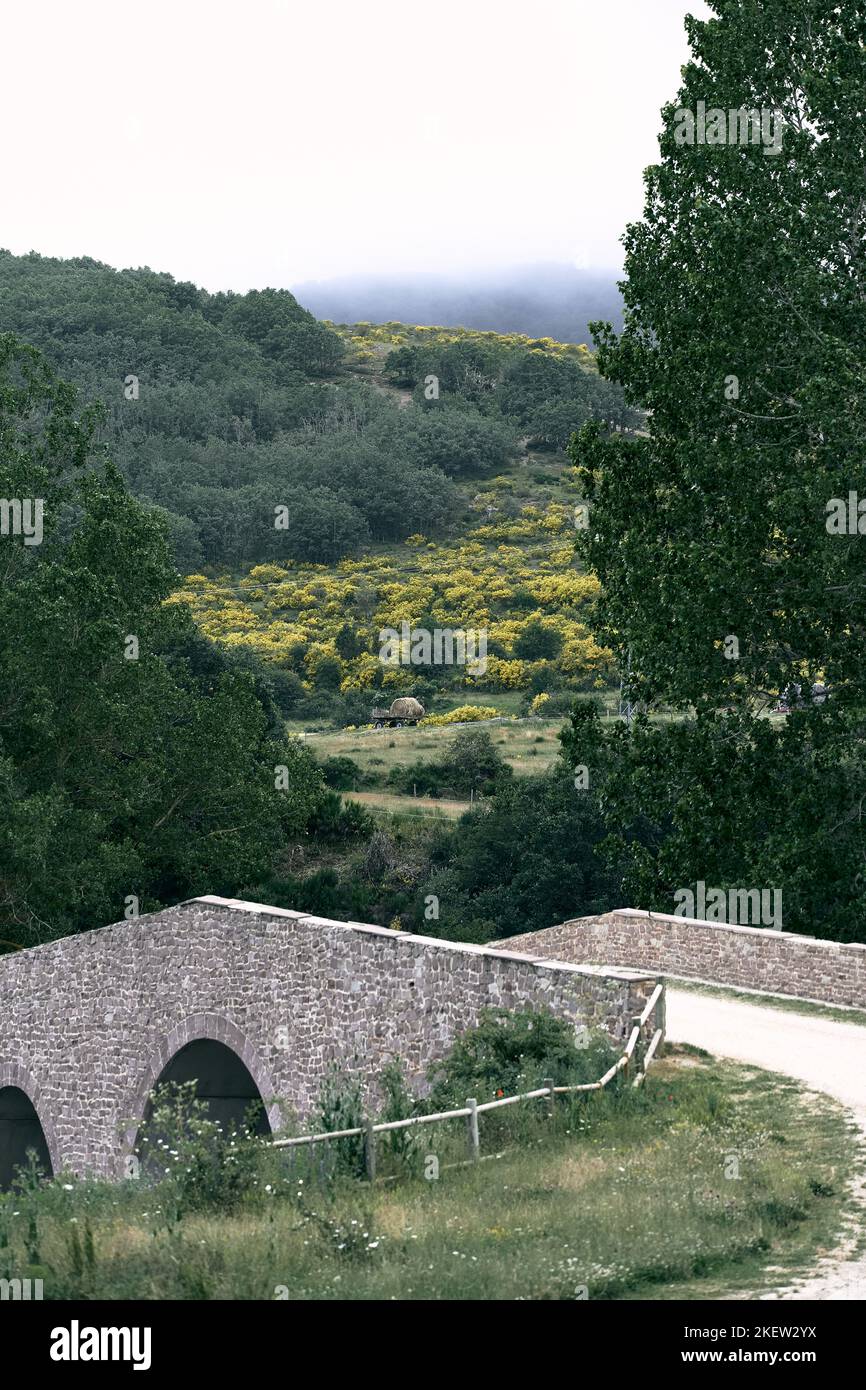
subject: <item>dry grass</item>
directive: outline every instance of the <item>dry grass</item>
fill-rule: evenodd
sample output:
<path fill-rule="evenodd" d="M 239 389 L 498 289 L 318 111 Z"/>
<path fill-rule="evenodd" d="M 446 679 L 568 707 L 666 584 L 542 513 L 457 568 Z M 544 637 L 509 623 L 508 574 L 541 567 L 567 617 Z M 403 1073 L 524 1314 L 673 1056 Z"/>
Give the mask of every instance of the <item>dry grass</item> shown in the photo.
<path fill-rule="evenodd" d="M 406 815 L 430 816 L 448 819 L 457 819 L 470 809 L 470 802 L 422 797 L 413 797 L 394 793 L 375 791 L 355 791 L 343 794 L 344 801 L 356 801 L 368 808 Z"/>
<path fill-rule="evenodd" d="M 385 775 L 393 766 L 418 761 L 439 761 L 460 730 L 452 727 L 441 726 L 418 729 L 356 731 L 310 736 L 309 746 L 320 761 L 333 756 L 350 756 L 364 772 Z M 487 729 L 499 753 L 518 775 L 542 772 L 553 764 L 559 752 L 558 734 L 566 721 L 558 718 L 553 720 L 536 720 L 511 723 L 480 723 L 471 727 Z"/>

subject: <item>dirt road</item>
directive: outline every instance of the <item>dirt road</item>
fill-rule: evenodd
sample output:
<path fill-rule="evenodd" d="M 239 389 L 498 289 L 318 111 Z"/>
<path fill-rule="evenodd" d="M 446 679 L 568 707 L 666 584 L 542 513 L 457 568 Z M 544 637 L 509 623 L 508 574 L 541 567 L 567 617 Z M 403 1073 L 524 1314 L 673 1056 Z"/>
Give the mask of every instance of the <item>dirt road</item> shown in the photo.
<path fill-rule="evenodd" d="M 806 1087 L 829 1093 L 850 1109 L 866 1139 L 866 1027 L 741 1001 L 689 992 L 670 985 L 667 994 L 667 1038 L 699 1046 L 712 1053 L 801 1079 Z M 791 1299 L 866 1299 L 866 1254 L 851 1255 L 859 1231 L 851 1231 L 842 1249 L 819 1263 L 813 1276 L 792 1288 L 780 1289 L 768 1297 Z M 856 1186 L 860 1207 L 860 1233 L 866 1226 L 866 1173 Z"/>

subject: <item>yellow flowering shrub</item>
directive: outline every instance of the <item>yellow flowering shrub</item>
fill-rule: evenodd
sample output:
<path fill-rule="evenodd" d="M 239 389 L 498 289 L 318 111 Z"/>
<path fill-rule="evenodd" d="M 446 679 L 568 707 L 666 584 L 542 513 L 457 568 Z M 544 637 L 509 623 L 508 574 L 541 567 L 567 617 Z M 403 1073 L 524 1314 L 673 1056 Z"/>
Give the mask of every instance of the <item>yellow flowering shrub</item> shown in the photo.
<path fill-rule="evenodd" d="M 497 686 L 503 689 L 523 689 L 528 685 L 529 677 L 529 663 L 519 660 L 507 660 L 492 656 L 488 657 L 485 678 L 487 684 Z"/>
<path fill-rule="evenodd" d="M 455 708 L 447 713 L 435 715 L 428 715 L 419 721 L 419 726 L 438 726 L 466 722 L 477 722 L 502 717 L 501 712 L 492 707 L 466 705 Z"/>

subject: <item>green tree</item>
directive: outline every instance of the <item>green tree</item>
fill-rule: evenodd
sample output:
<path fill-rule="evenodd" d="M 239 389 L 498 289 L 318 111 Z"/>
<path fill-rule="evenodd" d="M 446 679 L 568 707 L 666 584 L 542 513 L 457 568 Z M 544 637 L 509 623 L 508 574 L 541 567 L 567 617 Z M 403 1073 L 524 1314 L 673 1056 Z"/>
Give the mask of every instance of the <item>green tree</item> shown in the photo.
<path fill-rule="evenodd" d="M 252 674 L 231 668 L 212 676 L 196 670 L 189 652 L 193 634 L 187 609 L 162 606 L 175 581 L 160 518 L 129 496 L 118 471 L 95 445 L 97 412 L 79 405 L 74 389 L 58 379 L 40 354 L 8 334 L 0 336 L 0 496 L 41 501 L 44 511 L 42 544 L 29 545 L 14 531 L 0 537 L 0 801 L 0 937 L 23 945 L 119 919 L 133 896 L 143 911 L 197 892 L 227 890 L 266 868 L 289 833 L 301 833 L 322 795 L 319 770 L 300 747 L 275 741 Z M 279 791 L 274 778 L 277 764 L 287 767 Z"/>
<path fill-rule="evenodd" d="M 412 461 L 426 468 L 438 468 L 447 476 L 489 473 L 505 467 L 516 454 L 516 435 L 512 426 L 502 421 L 490 419 L 476 413 L 443 405 L 435 411 L 403 411 L 398 418 L 397 441 Z"/>
<path fill-rule="evenodd" d="M 440 766 L 441 777 L 448 782 L 460 793 L 491 791 L 495 782 L 502 777 L 511 775 L 511 768 L 503 760 L 488 731 L 481 729 L 464 729 L 454 737 Z"/>
<path fill-rule="evenodd" d="M 600 912 L 619 906 L 621 876 L 615 868 L 605 866 L 596 855 L 595 846 L 605 837 L 605 828 L 592 792 L 576 789 L 574 776 L 561 769 L 542 776 L 501 780 L 489 806 L 482 812 L 465 815 L 437 852 L 435 866 L 419 897 L 416 929 L 429 934 L 434 925 L 423 918 L 424 897 L 431 893 L 439 897 L 438 935 L 455 939 L 474 939 L 477 933 L 466 931 L 467 924 L 488 925 L 482 937 L 502 937 L 545 928 L 573 917 Z"/>
<path fill-rule="evenodd" d="M 838 691 L 862 692 L 866 651 L 866 583 L 861 536 L 827 534 L 826 503 L 866 485 L 862 443 L 866 426 L 866 295 L 864 291 L 866 204 L 863 197 L 866 17 L 861 9 L 821 0 L 709 0 L 715 18 L 685 20 L 693 52 L 676 100 L 663 111 L 660 163 L 647 171 L 645 216 L 626 233 L 625 328 L 618 338 L 607 325 L 595 325 L 601 371 L 623 386 L 628 400 L 650 411 L 646 438 L 613 441 L 587 426 L 574 451 L 592 507 L 592 525 L 581 535 L 583 552 L 601 579 L 603 636 L 631 658 L 631 688 L 642 698 L 714 705 L 744 698 L 762 702 L 790 682 L 823 678 Z M 683 143 L 676 109 L 696 111 L 699 102 L 727 113 L 743 106 L 781 114 L 781 152 L 756 145 Z"/>
<path fill-rule="evenodd" d="M 365 649 L 365 643 L 351 623 L 347 622 L 341 625 L 334 640 L 338 654 L 343 660 L 348 661 L 361 654 Z"/>
<path fill-rule="evenodd" d="M 222 318 L 224 326 L 258 346 L 267 357 L 275 360 L 285 367 L 309 371 L 324 372 L 334 369 L 343 354 L 342 342 L 335 333 L 316 321 L 297 301 L 289 291 L 268 288 L 260 291 L 254 290 L 242 296 L 230 295 Z"/>
<path fill-rule="evenodd" d="M 328 690 L 338 690 L 340 685 L 342 673 L 342 666 L 339 658 L 324 654 L 316 663 L 313 675 L 313 683 L 317 689 Z"/>
<path fill-rule="evenodd" d="M 628 403 L 649 411 L 645 436 L 626 440 L 585 425 L 571 448 L 592 512 L 578 546 L 602 582 L 597 635 L 620 652 L 633 699 L 663 701 L 696 716 L 665 730 L 643 722 L 614 736 L 606 752 L 577 714 L 566 748 L 601 783 L 600 800 L 615 855 L 625 854 L 631 902 L 670 907 L 672 891 L 695 884 L 782 889 L 786 928 L 862 940 L 866 923 L 860 902 L 866 854 L 862 802 L 866 773 L 866 726 L 862 715 L 866 651 L 866 572 L 859 528 L 833 533 L 827 505 L 866 489 L 862 443 L 866 421 L 866 295 L 864 289 L 866 206 L 863 195 L 866 16 L 862 10 L 817 0 L 710 0 L 711 20 L 686 19 L 692 51 L 676 101 L 664 108 L 660 163 L 647 171 L 645 217 L 626 231 L 625 329 L 595 324 L 600 370 L 624 388 Z M 789 684 L 809 688 L 820 680 L 830 687 L 830 699 L 777 727 L 758 717 Z M 697 118 L 700 102 L 728 141 L 689 143 L 686 112 Z M 756 133 L 739 111 L 766 113 Z"/>
<path fill-rule="evenodd" d="M 866 794 L 866 763 L 859 717 L 855 711 L 829 712 L 824 706 L 796 713 L 778 724 L 752 718 L 747 712 L 700 713 L 693 719 L 658 725 L 640 716 L 630 730 L 620 723 L 606 732 L 593 705 L 578 705 L 561 737 L 567 760 L 588 782 L 608 834 L 598 847 L 602 859 L 623 873 L 622 902 L 669 913 L 677 910 L 676 891 L 695 888 L 698 881 L 719 889 L 780 889 L 783 930 L 846 941 L 866 941 L 866 849 L 861 810 Z"/>
<path fill-rule="evenodd" d="M 549 660 L 556 657 L 562 649 L 563 639 L 559 631 L 546 625 L 539 619 L 529 621 L 514 642 L 514 653 L 518 658 L 530 661 Z"/>

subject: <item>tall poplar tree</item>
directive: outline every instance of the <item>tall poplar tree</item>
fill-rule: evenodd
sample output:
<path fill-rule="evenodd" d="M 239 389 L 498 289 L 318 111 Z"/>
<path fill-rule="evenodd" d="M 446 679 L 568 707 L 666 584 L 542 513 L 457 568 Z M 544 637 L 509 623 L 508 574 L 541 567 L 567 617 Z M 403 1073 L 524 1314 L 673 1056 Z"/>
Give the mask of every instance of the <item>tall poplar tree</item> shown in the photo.
<path fill-rule="evenodd" d="M 599 635 L 619 650 L 633 700 L 678 707 L 683 720 L 665 728 L 643 718 L 610 736 L 583 710 L 562 739 L 568 761 L 587 767 L 610 835 L 607 848 L 626 868 L 622 895 L 631 903 L 673 912 L 675 891 L 701 880 L 716 887 L 775 887 L 783 890 L 784 928 L 847 940 L 866 940 L 866 728 L 864 722 L 866 635 L 866 10 L 826 0 L 709 0 L 712 19 L 686 21 L 692 51 L 676 100 L 664 108 L 659 163 L 647 170 L 645 215 L 625 235 L 624 330 L 595 325 L 601 367 L 648 416 L 641 438 L 608 437 L 587 425 L 571 446 L 590 504 L 588 529 L 577 538 L 586 559 L 602 580 Z M 784 691 L 794 705 L 797 686 L 801 704 L 783 724 L 762 717 Z M 826 704 L 810 703 L 816 683 L 830 690 Z"/>
<path fill-rule="evenodd" d="M 619 336 L 596 324 L 600 368 L 649 414 L 646 438 L 608 442 L 589 426 L 574 450 L 592 506 L 584 553 L 602 580 L 604 635 L 631 656 L 631 684 L 639 697 L 711 706 L 742 698 L 763 704 L 789 684 L 822 679 L 839 694 L 860 695 L 866 665 L 866 533 L 832 526 L 832 500 L 866 496 L 866 9 L 825 0 L 710 0 L 716 18 L 686 21 L 692 52 L 677 99 L 664 109 L 659 164 L 647 170 L 645 217 L 626 232 L 625 328 Z M 730 143 L 741 131 L 743 109 L 776 123 L 775 142 Z M 705 143 L 683 143 L 683 111 L 698 117 L 704 111 Z"/>

